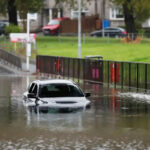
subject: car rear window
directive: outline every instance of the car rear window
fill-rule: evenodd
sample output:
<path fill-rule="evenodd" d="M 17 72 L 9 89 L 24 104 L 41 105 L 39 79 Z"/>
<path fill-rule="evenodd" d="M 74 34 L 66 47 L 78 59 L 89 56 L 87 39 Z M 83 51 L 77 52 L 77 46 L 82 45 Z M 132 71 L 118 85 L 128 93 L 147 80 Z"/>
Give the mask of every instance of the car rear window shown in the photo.
<path fill-rule="evenodd" d="M 44 85 L 40 85 L 39 92 L 39 97 L 43 98 L 50 97 L 82 97 L 84 96 L 82 92 L 78 87 L 74 85 L 60 84 L 48 84 Z"/>

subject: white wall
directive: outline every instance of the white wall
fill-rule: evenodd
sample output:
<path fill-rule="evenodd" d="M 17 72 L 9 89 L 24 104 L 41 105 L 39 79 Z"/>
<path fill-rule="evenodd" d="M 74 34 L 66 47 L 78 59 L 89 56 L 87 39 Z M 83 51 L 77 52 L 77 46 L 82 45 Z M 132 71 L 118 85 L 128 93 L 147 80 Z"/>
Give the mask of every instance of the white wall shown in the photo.
<path fill-rule="evenodd" d="M 142 24 L 142 27 L 146 28 L 150 27 L 150 19 L 147 20 L 147 21 Z"/>

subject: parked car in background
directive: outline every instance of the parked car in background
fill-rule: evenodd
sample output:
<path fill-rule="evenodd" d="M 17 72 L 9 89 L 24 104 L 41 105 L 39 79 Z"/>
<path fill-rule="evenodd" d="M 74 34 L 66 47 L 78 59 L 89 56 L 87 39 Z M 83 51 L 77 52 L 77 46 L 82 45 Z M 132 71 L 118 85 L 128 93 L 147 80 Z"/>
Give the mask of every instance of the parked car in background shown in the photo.
<path fill-rule="evenodd" d="M 109 37 L 126 37 L 127 36 L 127 32 L 122 28 L 116 27 L 107 27 L 109 28 L 105 28 L 104 31 L 104 36 Z M 96 30 L 98 31 L 94 31 L 89 35 L 96 37 L 102 37 L 103 35 L 103 30 Z"/>
<path fill-rule="evenodd" d="M 3 21 L 0 21 L 0 35 L 5 34 L 5 27 L 10 24 L 9 23 L 8 21 L 1 20 Z"/>
<path fill-rule="evenodd" d="M 68 20 L 70 18 L 66 17 L 61 17 L 63 18 L 56 18 L 51 20 L 47 25 L 42 28 L 43 34 L 46 35 L 58 35 L 59 34 L 60 22 L 64 20 Z"/>

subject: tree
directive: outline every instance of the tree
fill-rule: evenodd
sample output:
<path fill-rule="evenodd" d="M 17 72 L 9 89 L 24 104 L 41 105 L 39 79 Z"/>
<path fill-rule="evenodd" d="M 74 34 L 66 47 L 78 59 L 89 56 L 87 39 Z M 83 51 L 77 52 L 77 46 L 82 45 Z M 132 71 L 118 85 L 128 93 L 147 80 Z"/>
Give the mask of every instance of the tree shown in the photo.
<path fill-rule="evenodd" d="M 1 0 L 0 3 L 0 11 L 1 13 L 6 15 L 8 12 L 9 22 L 10 23 L 11 23 L 15 25 L 19 24 L 17 22 L 17 13 L 16 4 L 15 0 Z"/>
<path fill-rule="evenodd" d="M 25 32 L 26 30 L 26 23 L 27 13 L 30 12 L 38 12 L 43 5 L 43 0 L 16 0 L 18 10 L 20 18 L 22 19 L 23 23 L 23 28 Z"/>
<path fill-rule="evenodd" d="M 17 11 L 20 12 L 21 18 L 26 19 L 26 16 L 27 12 L 35 12 L 39 11 L 42 6 L 43 2 L 43 0 L 0 0 L 0 12 L 3 14 L 8 14 L 9 22 L 10 23 L 14 24 L 15 25 L 19 24 L 17 22 Z"/>
<path fill-rule="evenodd" d="M 143 22 L 147 20 L 150 16 L 150 1 L 148 0 L 113 0 L 111 1 L 115 3 L 115 4 L 120 5 L 122 6 L 125 20 L 126 29 L 128 33 L 137 33 L 138 28 L 141 27 Z"/>

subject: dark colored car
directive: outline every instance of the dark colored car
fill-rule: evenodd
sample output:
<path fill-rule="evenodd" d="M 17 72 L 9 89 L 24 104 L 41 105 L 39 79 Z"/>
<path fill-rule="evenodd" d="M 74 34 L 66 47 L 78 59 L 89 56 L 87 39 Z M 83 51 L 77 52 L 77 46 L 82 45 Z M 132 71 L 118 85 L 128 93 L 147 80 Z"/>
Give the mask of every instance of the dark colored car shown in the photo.
<path fill-rule="evenodd" d="M 63 18 L 56 18 L 51 20 L 47 25 L 42 28 L 43 34 L 46 35 L 58 35 L 60 26 L 60 22 L 64 20 L 68 20 L 70 18 L 66 17 L 61 17 Z"/>
<path fill-rule="evenodd" d="M 0 21 L 0 35 L 5 34 L 5 28 L 9 23 L 6 21 Z"/>
<path fill-rule="evenodd" d="M 122 28 L 116 27 L 107 27 L 109 28 L 105 28 L 104 31 L 104 35 L 107 37 L 126 37 L 127 35 L 126 31 Z M 96 37 L 102 37 L 103 35 L 103 30 L 96 30 L 98 31 L 94 31 L 89 35 Z"/>

